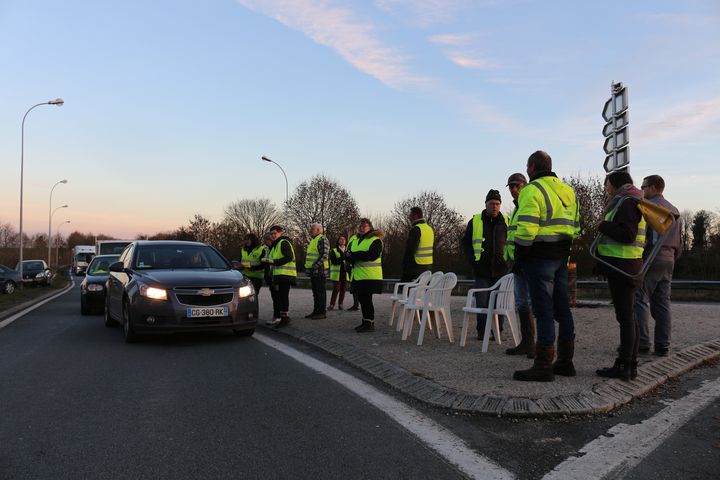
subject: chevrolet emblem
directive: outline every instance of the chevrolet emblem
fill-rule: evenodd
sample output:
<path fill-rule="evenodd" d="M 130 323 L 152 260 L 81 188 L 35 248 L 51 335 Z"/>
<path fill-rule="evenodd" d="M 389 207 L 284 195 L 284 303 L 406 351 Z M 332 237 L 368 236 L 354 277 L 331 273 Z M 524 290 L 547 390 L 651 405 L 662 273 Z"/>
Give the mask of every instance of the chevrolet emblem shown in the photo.
<path fill-rule="evenodd" d="M 215 293 L 213 289 L 206 288 L 199 290 L 199 292 L 198 292 L 201 296 L 208 297 L 214 294 Z"/>

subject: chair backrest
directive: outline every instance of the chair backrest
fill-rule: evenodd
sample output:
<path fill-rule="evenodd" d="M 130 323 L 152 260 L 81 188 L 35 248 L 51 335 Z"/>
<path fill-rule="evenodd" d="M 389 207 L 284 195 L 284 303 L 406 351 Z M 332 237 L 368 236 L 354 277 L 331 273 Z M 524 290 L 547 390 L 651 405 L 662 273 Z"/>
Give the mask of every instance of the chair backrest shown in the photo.
<path fill-rule="evenodd" d="M 500 309 L 506 309 L 513 310 L 515 309 L 514 290 L 514 274 L 510 273 L 502 277 L 499 281 L 498 293 L 496 294 L 495 303 L 495 308 Z"/>
<path fill-rule="evenodd" d="M 443 272 L 434 272 L 428 277 L 428 281 L 425 285 L 421 285 L 417 287 L 413 287 L 408 294 L 409 303 L 413 305 L 416 301 L 421 299 L 425 293 L 427 289 L 435 288 L 438 283 L 442 280 L 443 276 Z"/>
<path fill-rule="evenodd" d="M 429 288 L 427 294 L 424 299 L 427 302 L 435 306 L 449 305 L 451 294 L 457 283 L 457 275 L 449 271 L 440 277 L 435 286 Z"/>
<path fill-rule="evenodd" d="M 427 284 L 427 283 L 432 275 L 432 272 L 429 270 L 427 270 L 423 272 L 414 280 L 414 283 L 419 283 L 417 284 L 423 285 Z"/>

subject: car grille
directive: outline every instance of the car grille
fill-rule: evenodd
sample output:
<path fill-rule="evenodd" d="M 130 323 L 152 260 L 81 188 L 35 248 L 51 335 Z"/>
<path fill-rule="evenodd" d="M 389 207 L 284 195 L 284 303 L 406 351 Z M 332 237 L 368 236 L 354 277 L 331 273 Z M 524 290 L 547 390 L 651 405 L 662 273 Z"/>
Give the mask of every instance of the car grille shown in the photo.
<path fill-rule="evenodd" d="M 225 286 L 221 287 L 209 287 L 205 288 L 201 287 L 178 287 L 173 290 L 179 303 L 190 306 L 195 306 L 202 307 L 223 305 L 231 302 L 234 295 L 234 289 L 230 287 Z M 208 289 L 213 293 L 207 294 Z"/>

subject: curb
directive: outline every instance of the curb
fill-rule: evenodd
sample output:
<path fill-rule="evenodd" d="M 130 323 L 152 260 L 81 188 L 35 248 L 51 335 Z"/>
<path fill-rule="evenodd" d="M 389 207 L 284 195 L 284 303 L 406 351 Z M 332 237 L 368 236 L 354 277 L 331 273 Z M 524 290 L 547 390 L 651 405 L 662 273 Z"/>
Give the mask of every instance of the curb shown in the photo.
<path fill-rule="evenodd" d="M 0 312 L 0 329 L 10 324 L 27 313 L 64 294 L 71 290 L 75 285 L 74 280 L 70 278 L 68 285 L 58 290 L 50 292 L 18 305 L 12 307 L 4 311 Z"/>
<path fill-rule="evenodd" d="M 638 378 L 628 382 L 617 379 L 609 379 L 595 385 L 589 390 L 573 394 L 542 398 L 531 398 L 485 394 L 481 395 L 471 394 L 445 386 L 412 373 L 405 369 L 350 345 L 341 343 L 316 332 L 305 333 L 288 325 L 279 332 L 296 339 L 326 352 L 369 374 L 389 386 L 429 406 L 461 412 L 500 417 L 524 418 L 529 417 L 550 417 L 607 413 L 638 398 L 663 384 L 704 363 L 720 358 L 720 337 L 697 345 L 688 347 L 669 356 L 638 367 Z M 267 331 L 273 329 L 263 326 Z"/>

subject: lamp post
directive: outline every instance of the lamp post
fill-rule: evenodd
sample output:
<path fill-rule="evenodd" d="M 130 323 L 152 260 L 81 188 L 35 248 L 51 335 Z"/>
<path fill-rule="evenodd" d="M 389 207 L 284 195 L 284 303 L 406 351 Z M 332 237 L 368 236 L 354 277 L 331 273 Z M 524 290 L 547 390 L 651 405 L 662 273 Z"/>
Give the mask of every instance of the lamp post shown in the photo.
<path fill-rule="evenodd" d="M 285 217 L 285 228 L 288 228 L 287 215 L 287 211 L 289 199 L 289 193 L 288 182 L 287 177 L 283 168 L 276 162 L 266 156 L 262 156 L 261 159 L 264 161 L 272 163 L 278 166 L 283 174 L 285 180 L 286 186 Z"/>
<path fill-rule="evenodd" d="M 19 231 L 19 273 L 21 281 L 19 286 L 23 289 L 23 284 L 22 280 L 23 276 L 23 184 L 24 162 L 24 125 L 27 115 L 35 108 L 42 105 L 53 105 L 62 106 L 65 102 L 60 98 L 56 98 L 56 99 L 34 105 L 27 110 L 23 117 L 21 128 L 21 172 L 20 185 L 20 208 Z"/>
<path fill-rule="evenodd" d="M 67 204 L 56 208 L 52 211 L 50 218 L 51 220 L 49 221 L 52 221 L 52 218 L 58 209 L 68 208 L 68 206 Z M 51 258 L 49 255 L 48 260 L 48 266 L 50 266 L 51 262 Z M 49 239 L 48 241 L 49 249 L 52 242 Z"/>
<path fill-rule="evenodd" d="M 51 236 L 52 214 L 54 213 L 52 210 L 52 198 L 54 189 L 57 185 L 62 184 L 67 184 L 67 179 L 63 179 L 63 180 L 56 182 L 52 188 L 50 193 L 49 208 L 49 214 L 48 237 L 48 267 L 51 263 Z M 67 207 L 67 205 L 64 206 Z"/>
<path fill-rule="evenodd" d="M 60 227 L 64 226 L 63 225 L 71 223 L 71 220 L 67 220 L 58 225 L 56 233 L 56 265 L 59 265 L 59 233 Z"/>

